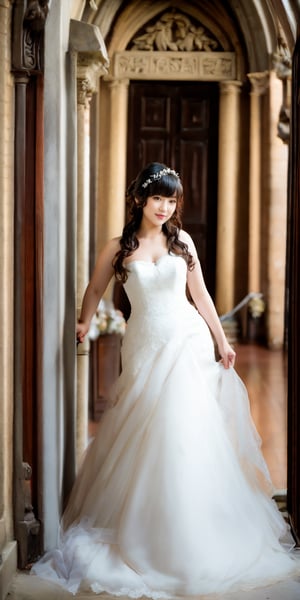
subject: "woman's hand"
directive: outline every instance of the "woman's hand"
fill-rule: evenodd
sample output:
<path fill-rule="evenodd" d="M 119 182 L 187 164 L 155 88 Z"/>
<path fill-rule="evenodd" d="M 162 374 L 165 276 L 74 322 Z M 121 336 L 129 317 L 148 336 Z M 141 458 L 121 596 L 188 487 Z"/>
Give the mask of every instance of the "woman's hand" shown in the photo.
<path fill-rule="evenodd" d="M 227 369 L 234 366 L 235 362 L 236 354 L 232 347 L 230 345 L 227 341 L 221 343 L 218 347 L 219 355 L 220 353 L 221 358 L 220 362 L 222 363 L 225 369 Z"/>
<path fill-rule="evenodd" d="M 76 335 L 77 343 L 83 343 L 84 340 L 87 333 L 89 329 L 89 325 L 88 325 L 85 323 L 78 321 L 77 325 L 76 326 Z"/>

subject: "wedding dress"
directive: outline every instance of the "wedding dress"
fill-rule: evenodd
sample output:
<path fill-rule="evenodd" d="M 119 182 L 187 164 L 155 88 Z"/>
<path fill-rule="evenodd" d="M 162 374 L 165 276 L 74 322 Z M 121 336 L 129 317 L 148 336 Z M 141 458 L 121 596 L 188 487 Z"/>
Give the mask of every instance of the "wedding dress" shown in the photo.
<path fill-rule="evenodd" d="M 215 359 L 212 337 L 204 320 L 185 297 L 187 267 L 183 258 L 167 254 L 154 263 L 134 259 L 128 266 L 129 275 L 125 286 L 132 308 L 122 348 L 122 373 L 112 390 L 111 403 L 100 424 L 98 432 L 88 449 L 63 518 L 63 529 L 57 549 L 49 553 L 34 566 L 33 573 L 59 583 L 73 593 L 80 589 L 134 597 L 146 596 L 152 598 L 208 594 L 265 585 L 286 576 L 295 570 L 295 560 L 278 541 L 286 530 L 285 522 L 271 497 L 272 487 L 267 468 L 260 450 L 260 440 L 251 419 L 246 389 L 233 369 L 226 370 Z"/>

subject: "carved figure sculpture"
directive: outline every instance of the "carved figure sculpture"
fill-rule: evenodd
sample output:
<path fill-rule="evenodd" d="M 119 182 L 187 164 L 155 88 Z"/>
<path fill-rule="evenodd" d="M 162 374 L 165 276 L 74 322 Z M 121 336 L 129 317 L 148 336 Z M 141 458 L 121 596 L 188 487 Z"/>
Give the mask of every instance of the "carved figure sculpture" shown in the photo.
<path fill-rule="evenodd" d="M 24 17 L 24 21 L 30 24 L 30 29 L 37 31 L 41 31 L 44 27 L 47 16 L 49 10 L 48 5 L 48 0 L 31 0 L 28 4 Z"/>
<path fill-rule="evenodd" d="M 218 43 L 203 26 L 197 27 L 193 25 L 188 17 L 178 12 L 167 12 L 158 20 L 156 24 L 147 26 L 144 33 L 134 38 L 132 49 L 140 51 L 147 50 L 151 51 L 155 50 L 160 51 L 193 51 L 197 50 L 204 51 L 210 51 L 218 48 Z"/>

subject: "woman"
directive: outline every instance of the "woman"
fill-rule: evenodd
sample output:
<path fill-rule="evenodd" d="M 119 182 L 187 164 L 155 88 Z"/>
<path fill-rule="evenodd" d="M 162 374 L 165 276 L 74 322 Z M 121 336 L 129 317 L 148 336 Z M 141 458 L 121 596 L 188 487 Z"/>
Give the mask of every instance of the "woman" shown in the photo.
<path fill-rule="evenodd" d="M 285 522 L 271 498 L 272 487 L 267 469 L 259 448 L 259 439 L 251 420 L 246 390 L 234 370 L 235 352 L 227 341 L 212 301 L 207 291 L 194 245 L 189 235 L 181 229 L 180 215 L 183 191 L 179 175 L 163 164 L 151 163 L 138 176 L 128 191 L 130 218 L 120 238 L 111 240 L 100 254 L 92 277 L 84 296 L 76 337 L 81 343 L 88 332 L 91 320 L 101 297 L 113 276 L 122 281 L 131 304 L 131 313 L 122 348 L 122 372 L 112 391 L 110 407 L 103 418 L 96 437 L 90 446 L 76 481 L 63 518 L 63 530 L 59 548 L 45 557 L 34 568 L 35 573 L 56 581 L 74 593 L 79 589 L 136 597 L 147 596 L 152 598 L 207 594 L 264 585 L 284 577 L 296 570 L 294 558 L 281 547 L 279 539 L 286 531 Z M 212 334 L 221 360 L 216 362 Z M 194 306 L 187 300 L 186 285 L 192 298 Z"/>

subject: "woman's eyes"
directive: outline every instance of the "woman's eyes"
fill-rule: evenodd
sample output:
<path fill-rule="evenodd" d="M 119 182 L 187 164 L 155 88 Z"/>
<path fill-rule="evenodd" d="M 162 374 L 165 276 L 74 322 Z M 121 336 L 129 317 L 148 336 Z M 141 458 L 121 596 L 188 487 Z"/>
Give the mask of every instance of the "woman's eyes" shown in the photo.
<path fill-rule="evenodd" d="M 172 204 L 176 204 L 177 202 L 176 198 L 170 198 L 169 197 L 168 202 Z M 153 199 L 157 201 L 163 200 L 162 199 L 162 198 L 158 196 L 153 196 Z"/>

